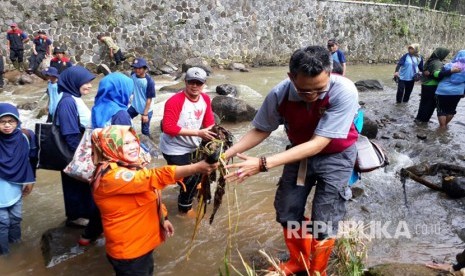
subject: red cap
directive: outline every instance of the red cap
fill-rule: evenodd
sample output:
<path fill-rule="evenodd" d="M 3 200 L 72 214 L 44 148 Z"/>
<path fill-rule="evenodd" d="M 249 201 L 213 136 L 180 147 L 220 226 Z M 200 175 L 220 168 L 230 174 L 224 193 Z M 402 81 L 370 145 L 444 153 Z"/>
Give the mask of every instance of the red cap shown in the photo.
<path fill-rule="evenodd" d="M 17 27 L 18 26 L 17 23 L 12 23 L 11 22 L 10 27 Z"/>

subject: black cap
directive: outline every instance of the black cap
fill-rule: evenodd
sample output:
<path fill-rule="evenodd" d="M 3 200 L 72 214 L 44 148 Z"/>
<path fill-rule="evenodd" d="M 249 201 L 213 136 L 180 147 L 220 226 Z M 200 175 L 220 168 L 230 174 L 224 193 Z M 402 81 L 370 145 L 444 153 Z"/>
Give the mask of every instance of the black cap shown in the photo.
<path fill-rule="evenodd" d="M 53 53 L 54 54 L 61 53 L 65 53 L 65 47 L 62 47 L 58 46 L 54 48 Z"/>

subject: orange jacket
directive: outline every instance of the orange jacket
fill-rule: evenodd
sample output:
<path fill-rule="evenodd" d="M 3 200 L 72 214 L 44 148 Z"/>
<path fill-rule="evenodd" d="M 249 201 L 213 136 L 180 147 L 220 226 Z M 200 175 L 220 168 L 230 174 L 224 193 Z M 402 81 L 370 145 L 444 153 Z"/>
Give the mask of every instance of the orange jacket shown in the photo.
<path fill-rule="evenodd" d="M 116 259 L 133 259 L 141 256 L 152 250 L 164 241 L 164 239 L 160 225 L 159 210 L 166 218 L 167 214 L 166 208 L 162 203 L 161 210 L 158 205 L 160 192 L 155 190 L 161 190 L 168 185 L 176 183 L 175 174 L 175 166 L 169 166 L 153 169 L 132 170 L 125 167 L 120 167 L 115 163 L 111 163 L 109 171 L 100 179 L 100 184 L 93 193 L 95 202 L 100 210 L 106 239 L 106 248 L 107 254 Z"/>

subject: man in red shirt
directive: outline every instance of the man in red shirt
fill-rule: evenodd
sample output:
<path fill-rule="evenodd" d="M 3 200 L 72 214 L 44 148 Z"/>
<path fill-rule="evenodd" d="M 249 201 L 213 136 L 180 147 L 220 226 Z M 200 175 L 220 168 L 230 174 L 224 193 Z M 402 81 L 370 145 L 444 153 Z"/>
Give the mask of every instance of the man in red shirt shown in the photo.
<path fill-rule="evenodd" d="M 172 96 L 165 104 L 162 126 L 163 133 L 160 138 L 160 148 L 164 157 L 169 165 L 186 165 L 191 163 L 193 154 L 203 139 L 208 140 L 214 139 L 214 134 L 210 130 L 215 123 L 210 99 L 208 95 L 203 92 L 207 76 L 206 72 L 202 69 L 197 67 L 192 67 L 186 73 L 185 82 L 186 86 L 185 89 Z M 178 209 L 181 214 L 186 214 L 190 217 L 195 217 L 195 213 L 192 209 L 192 203 L 196 190 L 196 185 L 200 182 L 201 175 L 194 175 L 183 180 L 186 187 L 185 191 L 181 190 L 178 199 Z"/>

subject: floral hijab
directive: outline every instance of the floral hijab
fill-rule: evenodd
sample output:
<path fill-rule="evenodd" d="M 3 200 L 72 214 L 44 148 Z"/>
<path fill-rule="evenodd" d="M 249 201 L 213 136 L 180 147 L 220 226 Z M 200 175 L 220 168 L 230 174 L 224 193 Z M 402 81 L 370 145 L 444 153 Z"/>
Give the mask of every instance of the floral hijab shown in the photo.
<path fill-rule="evenodd" d="M 92 151 L 93 161 L 97 168 L 94 173 L 92 181 L 95 190 L 98 186 L 102 175 L 104 174 L 111 163 L 116 163 L 120 166 L 137 169 L 144 167 L 147 163 L 145 159 L 140 158 L 137 162 L 131 162 L 125 159 L 123 151 L 124 137 L 128 132 L 132 133 L 136 138 L 139 145 L 140 145 L 140 141 L 135 129 L 129 126 L 114 125 L 103 128 L 98 128 L 93 131 L 92 136 Z"/>

